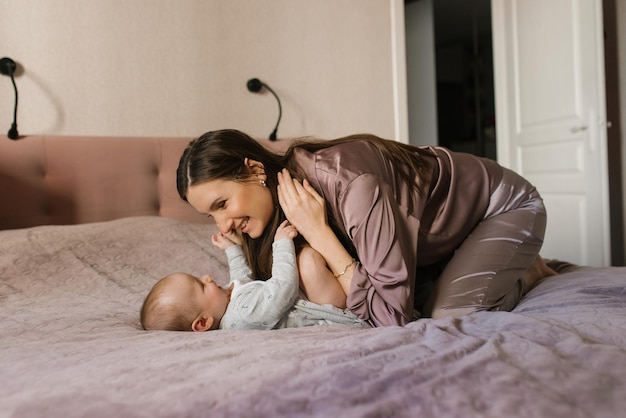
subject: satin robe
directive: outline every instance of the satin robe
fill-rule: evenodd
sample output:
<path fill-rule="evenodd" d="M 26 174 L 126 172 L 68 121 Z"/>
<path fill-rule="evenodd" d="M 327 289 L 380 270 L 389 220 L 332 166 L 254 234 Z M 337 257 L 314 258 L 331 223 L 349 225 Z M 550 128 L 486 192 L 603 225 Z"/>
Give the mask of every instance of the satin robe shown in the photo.
<path fill-rule="evenodd" d="M 298 148 L 294 154 L 297 162 L 313 186 L 326 199 L 327 207 L 355 247 L 358 257 L 347 299 L 348 309 L 374 326 L 403 325 L 414 319 L 416 308 L 422 316 L 428 316 L 431 304 L 447 309 L 470 308 L 477 310 L 511 310 L 526 291 L 521 278 L 539 252 L 545 232 L 546 214 L 542 199 L 534 187 L 522 177 L 491 160 L 464 153 L 456 153 L 441 147 L 421 147 L 434 155 L 425 157 L 430 167 L 427 179 L 414 179 L 425 191 L 421 194 L 416 192 L 410 197 L 409 188 L 415 186 L 395 182 L 394 175 L 398 162 L 389 160 L 371 143 L 360 141 L 341 144 L 312 153 Z"/>

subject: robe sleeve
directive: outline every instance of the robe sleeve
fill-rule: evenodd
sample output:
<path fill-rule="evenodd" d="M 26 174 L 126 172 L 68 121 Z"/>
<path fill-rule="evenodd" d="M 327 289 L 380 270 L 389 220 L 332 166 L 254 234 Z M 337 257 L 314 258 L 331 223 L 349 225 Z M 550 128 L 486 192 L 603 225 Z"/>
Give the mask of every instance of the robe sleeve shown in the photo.
<path fill-rule="evenodd" d="M 358 316 L 376 326 L 403 325 L 413 320 L 413 293 L 416 271 L 416 254 L 419 225 L 419 220 L 406 216 L 406 208 L 400 207 L 388 182 L 378 176 L 370 174 L 362 174 L 354 179 L 346 188 L 339 202 L 339 207 L 347 233 L 351 238 L 359 256 L 359 262 L 355 268 L 347 301 L 347 307 Z"/>

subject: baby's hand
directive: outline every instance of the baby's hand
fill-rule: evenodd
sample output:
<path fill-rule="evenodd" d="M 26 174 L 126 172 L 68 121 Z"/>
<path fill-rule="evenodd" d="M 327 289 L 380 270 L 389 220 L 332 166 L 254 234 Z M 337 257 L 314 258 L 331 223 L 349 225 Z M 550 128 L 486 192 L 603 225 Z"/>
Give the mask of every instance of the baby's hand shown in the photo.
<path fill-rule="evenodd" d="M 223 235 L 232 242 L 237 245 L 242 245 L 242 237 L 239 232 L 235 231 L 236 230 L 232 230 L 227 233 Z"/>
<path fill-rule="evenodd" d="M 224 250 L 234 245 L 241 245 L 241 239 L 234 232 L 230 232 L 225 234 L 220 232 L 211 236 L 212 244 L 221 249 Z"/>
<path fill-rule="evenodd" d="M 278 240 L 286 238 L 293 239 L 298 235 L 297 229 L 288 222 L 290 221 L 284 220 L 279 226 L 275 234 L 274 241 L 278 241 Z"/>

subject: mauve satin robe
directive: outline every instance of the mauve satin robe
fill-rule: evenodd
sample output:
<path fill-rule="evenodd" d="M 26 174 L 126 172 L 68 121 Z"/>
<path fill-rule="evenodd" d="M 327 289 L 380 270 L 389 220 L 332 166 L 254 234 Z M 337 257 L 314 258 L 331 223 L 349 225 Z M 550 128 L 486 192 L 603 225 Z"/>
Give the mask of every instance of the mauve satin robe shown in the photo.
<path fill-rule="evenodd" d="M 442 309 L 471 308 L 478 310 L 512 310 L 525 291 L 521 276 L 533 262 L 541 247 L 545 230 L 546 214 L 542 200 L 535 188 L 520 176 L 490 160 L 463 153 L 455 153 L 441 147 L 425 147 L 437 156 L 425 158 L 430 163 L 432 182 L 423 185 L 426 195 L 414 194 L 412 211 L 409 213 L 409 188 L 403 184 L 396 184 L 393 174 L 397 163 L 386 159 L 375 146 L 363 140 L 335 146 L 312 153 L 299 149 L 295 152 L 296 160 L 310 182 L 325 197 L 328 211 L 333 213 L 356 248 L 358 258 L 347 299 L 347 307 L 354 313 L 374 326 L 403 325 L 415 318 L 414 308 L 429 316 L 425 301 L 429 298 Z"/>

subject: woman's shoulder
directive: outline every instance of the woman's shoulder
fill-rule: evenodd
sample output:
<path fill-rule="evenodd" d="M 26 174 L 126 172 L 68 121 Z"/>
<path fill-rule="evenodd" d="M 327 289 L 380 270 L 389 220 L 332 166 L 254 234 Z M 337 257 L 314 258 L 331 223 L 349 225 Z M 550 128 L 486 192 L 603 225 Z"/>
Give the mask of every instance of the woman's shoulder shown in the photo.
<path fill-rule="evenodd" d="M 342 173 L 353 177 L 364 173 L 379 172 L 387 164 L 380 150 L 373 144 L 365 140 L 355 140 L 355 141 L 339 143 L 328 147 L 311 152 L 304 149 L 296 149 L 293 154 L 298 164 L 306 173 L 309 177 L 316 172 L 323 172 L 336 175 Z"/>
<path fill-rule="evenodd" d="M 366 199 L 377 186 L 388 187 L 394 177 L 393 170 L 393 163 L 386 159 L 376 146 L 366 141 L 355 141 L 348 143 L 342 143 L 313 152 L 301 150 L 294 154 L 303 173 L 313 186 L 329 203 L 331 211 L 337 212 L 341 202 L 348 196 L 350 200 L 355 199 L 359 200 Z"/>

